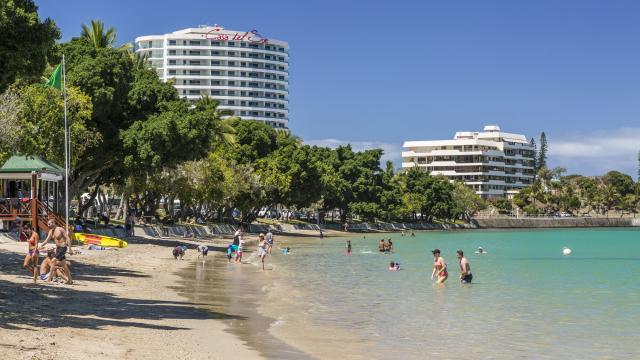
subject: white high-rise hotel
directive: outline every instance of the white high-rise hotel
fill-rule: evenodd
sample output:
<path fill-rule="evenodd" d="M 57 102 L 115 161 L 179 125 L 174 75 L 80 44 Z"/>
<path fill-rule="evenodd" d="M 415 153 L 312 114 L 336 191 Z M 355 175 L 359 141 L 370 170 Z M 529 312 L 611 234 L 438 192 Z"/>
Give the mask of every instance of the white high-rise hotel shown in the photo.
<path fill-rule="evenodd" d="M 402 168 L 418 167 L 427 169 L 432 175 L 442 175 L 452 180 L 461 181 L 476 191 L 477 194 L 484 198 L 510 197 L 521 189 L 530 185 L 533 181 L 535 152 L 525 136 L 516 134 L 502 132 L 498 126 L 485 126 L 483 132 L 457 132 L 453 140 L 417 141 L 408 141 L 404 143 L 403 159 Z"/>
<path fill-rule="evenodd" d="M 148 56 L 149 63 L 156 69 L 160 78 L 164 81 L 172 80 L 180 95 L 194 102 L 202 96 L 209 96 L 220 101 L 220 108 L 233 110 L 235 115 L 242 118 L 259 120 L 277 128 L 288 128 L 288 78 L 288 44 L 283 41 L 265 38 L 256 31 L 233 31 L 214 25 L 180 30 L 169 34 L 142 36 L 135 39 L 135 53 Z"/>

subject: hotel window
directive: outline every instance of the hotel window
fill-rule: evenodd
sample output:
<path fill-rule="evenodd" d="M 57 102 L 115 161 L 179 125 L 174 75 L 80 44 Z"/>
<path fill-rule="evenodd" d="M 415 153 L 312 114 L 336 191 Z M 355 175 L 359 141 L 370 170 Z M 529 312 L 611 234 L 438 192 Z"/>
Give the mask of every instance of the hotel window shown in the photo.
<path fill-rule="evenodd" d="M 284 99 L 284 95 L 280 95 L 282 94 L 278 95 L 279 100 L 280 99 Z"/>
<path fill-rule="evenodd" d="M 246 106 L 246 101 L 242 101 L 239 103 L 243 106 Z"/>
<path fill-rule="evenodd" d="M 213 46 L 220 46 L 220 42 L 216 41 L 215 41 L 210 44 Z"/>
<path fill-rule="evenodd" d="M 198 60 L 190 60 L 189 64 L 192 65 L 200 65 L 200 61 Z"/>
<path fill-rule="evenodd" d="M 218 90 L 211 90 L 211 95 L 220 95 L 220 91 Z"/>
<path fill-rule="evenodd" d="M 279 50 L 280 51 L 284 52 L 286 50 L 282 47 L 280 47 Z"/>
<path fill-rule="evenodd" d="M 176 55 L 176 50 L 169 50 L 169 55 Z"/>
<path fill-rule="evenodd" d="M 241 86 L 244 86 L 242 87 L 246 86 L 246 82 L 242 81 L 241 84 Z"/>
<path fill-rule="evenodd" d="M 200 93 L 200 91 L 198 90 L 189 90 L 189 94 L 192 95 L 199 95 Z"/>
<path fill-rule="evenodd" d="M 228 46 L 233 47 L 235 46 L 235 43 L 233 42 L 228 42 Z"/>
<path fill-rule="evenodd" d="M 175 75 L 176 74 L 176 70 L 172 70 L 174 69 L 170 70 L 167 72 L 171 75 Z"/>
<path fill-rule="evenodd" d="M 190 70 L 189 73 L 191 75 L 200 75 L 200 71 L 196 70 Z"/>
<path fill-rule="evenodd" d="M 211 85 L 217 86 L 215 85 L 220 85 L 220 81 L 218 80 L 213 80 L 212 82 L 211 80 Z"/>
<path fill-rule="evenodd" d="M 279 66 L 279 70 L 284 71 L 285 71 L 285 70 L 284 66 Z"/>
<path fill-rule="evenodd" d="M 280 61 L 284 61 L 284 57 L 279 57 L 278 60 Z"/>
<path fill-rule="evenodd" d="M 216 56 L 220 55 L 220 52 L 219 51 L 213 51 L 210 53 L 214 56 Z"/>
<path fill-rule="evenodd" d="M 230 86 L 235 86 L 235 81 L 229 81 L 228 84 Z"/>
<path fill-rule="evenodd" d="M 169 65 L 176 65 L 176 60 L 169 60 Z"/>
<path fill-rule="evenodd" d="M 196 41 L 192 40 L 188 43 L 191 45 L 200 45 L 200 41 Z"/>
<path fill-rule="evenodd" d="M 231 96 L 235 96 L 235 91 L 228 91 L 228 95 Z"/>
<path fill-rule="evenodd" d="M 198 85 L 200 84 L 200 80 L 189 80 L 189 84 L 194 85 Z"/>
<path fill-rule="evenodd" d="M 235 74 L 236 76 L 235 71 L 228 71 L 228 76 L 235 76 Z"/>
<path fill-rule="evenodd" d="M 229 100 L 228 103 L 228 105 L 235 105 L 235 101 L 233 100 Z"/>
<path fill-rule="evenodd" d="M 220 75 L 221 73 L 221 72 L 217 70 L 213 70 L 212 72 L 211 70 L 211 75 Z"/>
<path fill-rule="evenodd" d="M 228 56 L 235 56 L 236 53 L 234 52 L 228 52 Z"/>
<path fill-rule="evenodd" d="M 241 45 L 241 47 L 246 47 L 246 43 L 242 42 Z"/>
<path fill-rule="evenodd" d="M 219 66 L 221 64 L 220 61 L 216 60 L 212 61 L 211 60 L 211 65 L 214 66 Z"/>
<path fill-rule="evenodd" d="M 228 66 L 236 66 L 235 63 L 236 65 L 235 61 L 229 61 L 228 64 Z"/>
<path fill-rule="evenodd" d="M 176 45 L 176 40 L 169 40 L 169 45 Z"/>
<path fill-rule="evenodd" d="M 283 76 L 279 76 L 279 80 L 283 80 L 284 82 L 285 78 L 284 76 Z"/>

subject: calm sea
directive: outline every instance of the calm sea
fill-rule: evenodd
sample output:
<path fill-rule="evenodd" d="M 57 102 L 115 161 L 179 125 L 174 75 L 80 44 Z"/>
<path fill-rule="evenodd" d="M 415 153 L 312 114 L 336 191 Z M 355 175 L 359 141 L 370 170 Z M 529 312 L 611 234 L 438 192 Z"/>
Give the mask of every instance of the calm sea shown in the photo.
<path fill-rule="evenodd" d="M 316 357 L 422 359 L 426 358 L 511 359 L 640 359 L 640 229 L 581 229 L 573 230 L 422 232 L 413 237 L 402 237 L 398 234 L 368 234 L 352 236 L 352 256 L 345 256 L 345 238 L 303 239 L 277 242 L 276 247 L 291 246 L 291 255 L 275 254 L 267 260 L 269 271 L 261 282 L 265 294 L 260 307 L 260 312 L 274 320 L 270 332 Z M 430 279 L 433 258 L 430 251 L 439 247 L 449 267 L 450 278 L 444 287 L 435 286 Z M 462 249 L 470 261 L 474 278 L 474 284 L 464 287 L 458 281 L 457 249 Z M 389 255 L 377 253 L 377 244 L 383 236 L 392 238 L 396 251 Z M 390 272 L 387 268 L 391 260 L 401 263 L 401 272 Z M 574 251 L 570 256 L 563 256 L 562 249 L 565 245 Z M 488 252 L 484 256 L 473 253 L 480 245 Z"/>

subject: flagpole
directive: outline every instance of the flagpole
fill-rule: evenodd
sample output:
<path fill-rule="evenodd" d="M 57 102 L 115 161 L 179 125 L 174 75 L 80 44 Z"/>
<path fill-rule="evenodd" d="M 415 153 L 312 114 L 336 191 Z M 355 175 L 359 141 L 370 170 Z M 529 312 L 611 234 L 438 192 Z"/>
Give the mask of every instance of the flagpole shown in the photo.
<path fill-rule="evenodd" d="M 68 234 L 69 228 L 69 178 L 70 156 L 71 152 L 70 147 L 70 135 L 68 132 L 67 107 L 66 79 L 66 72 L 65 57 L 63 53 L 62 58 L 63 88 L 64 110 L 64 125 L 65 147 L 64 145 L 65 153 L 65 230 Z"/>

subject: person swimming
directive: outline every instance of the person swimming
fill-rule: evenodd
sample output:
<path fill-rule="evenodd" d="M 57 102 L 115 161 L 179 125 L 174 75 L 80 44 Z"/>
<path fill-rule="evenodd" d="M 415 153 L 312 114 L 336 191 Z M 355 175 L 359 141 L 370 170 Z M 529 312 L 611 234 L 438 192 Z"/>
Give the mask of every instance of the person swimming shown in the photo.
<path fill-rule="evenodd" d="M 482 247 L 478 247 L 478 248 L 475 253 L 478 254 L 485 254 L 486 252 Z"/>
<path fill-rule="evenodd" d="M 400 264 L 396 262 L 392 261 L 391 261 L 389 265 L 389 271 L 396 271 L 400 270 Z"/>
<path fill-rule="evenodd" d="M 384 253 L 386 250 L 386 246 L 385 241 L 383 238 L 381 241 L 380 239 L 379 248 L 379 252 Z"/>

